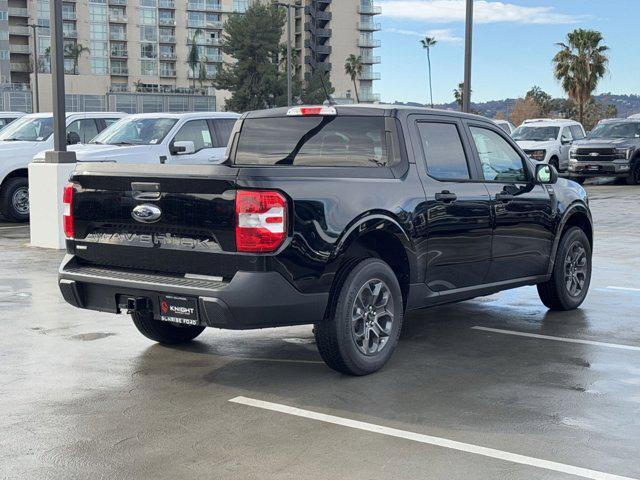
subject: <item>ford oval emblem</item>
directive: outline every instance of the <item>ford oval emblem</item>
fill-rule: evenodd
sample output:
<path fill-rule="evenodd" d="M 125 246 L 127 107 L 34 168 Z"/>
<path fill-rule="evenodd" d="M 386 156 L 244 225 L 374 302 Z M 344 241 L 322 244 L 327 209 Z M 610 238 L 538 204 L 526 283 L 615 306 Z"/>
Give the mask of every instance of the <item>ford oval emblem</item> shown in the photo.
<path fill-rule="evenodd" d="M 154 205 L 150 204 L 137 205 L 133 210 L 131 214 L 133 219 L 140 222 L 145 223 L 152 223 L 156 222 L 161 218 L 162 212 L 160 208 Z"/>

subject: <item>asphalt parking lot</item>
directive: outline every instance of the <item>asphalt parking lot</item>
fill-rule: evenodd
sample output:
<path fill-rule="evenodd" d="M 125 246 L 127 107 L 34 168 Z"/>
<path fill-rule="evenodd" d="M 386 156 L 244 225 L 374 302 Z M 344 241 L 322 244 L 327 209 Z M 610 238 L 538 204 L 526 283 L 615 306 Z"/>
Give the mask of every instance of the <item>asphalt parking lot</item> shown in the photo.
<path fill-rule="evenodd" d="M 151 343 L 137 332 L 128 317 L 77 310 L 62 301 L 55 281 L 61 253 L 28 247 L 28 226 L 0 224 L 0 432 L 0 477 L 15 479 L 183 479 L 299 479 L 303 478 L 378 479 L 605 479 L 640 478 L 640 186 L 588 185 L 595 225 L 594 273 L 590 295 L 581 309 L 566 313 L 548 313 L 531 287 L 409 314 L 397 352 L 382 372 L 363 378 L 341 377 L 322 363 L 313 343 L 311 327 L 243 332 L 209 330 L 188 347 L 170 348 Z"/>

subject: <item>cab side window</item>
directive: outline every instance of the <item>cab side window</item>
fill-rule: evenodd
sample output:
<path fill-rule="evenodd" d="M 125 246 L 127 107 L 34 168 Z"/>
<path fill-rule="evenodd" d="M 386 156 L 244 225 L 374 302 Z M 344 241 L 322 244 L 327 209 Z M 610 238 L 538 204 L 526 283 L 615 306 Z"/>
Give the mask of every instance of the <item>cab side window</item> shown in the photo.
<path fill-rule="evenodd" d="M 584 132 L 583 131 L 581 127 L 577 125 L 574 125 L 570 127 L 570 129 L 574 140 L 580 140 L 585 138 Z"/>
<path fill-rule="evenodd" d="M 570 128 L 568 127 L 564 127 L 562 131 L 561 140 L 563 142 L 572 142 L 574 139 Z"/>
<path fill-rule="evenodd" d="M 470 179 L 470 173 L 467 160 L 457 125 L 450 123 L 418 122 L 418 128 L 426 162 L 427 171 L 429 175 L 437 179 L 444 180 L 466 180 Z"/>
<path fill-rule="evenodd" d="M 194 143 L 195 152 L 208 148 L 213 148 L 213 143 L 211 133 L 208 124 L 206 120 L 194 120 L 185 123 L 180 129 L 174 138 L 174 142 L 185 141 L 190 141 Z"/>
<path fill-rule="evenodd" d="M 94 119 L 83 119 L 72 122 L 67 128 L 67 133 L 73 132 L 78 134 L 81 143 L 87 143 L 100 133 Z"/>
<path fill-rule="evenodd" d="M 523 182 L 527 180 L 527 176 L 523 160 L 519 154 L 507 141 L 494 131 L 484 128 L 471 126 L 470 129 L 480 159 L 485 180 L 490 181 L 517 182 Z"/>

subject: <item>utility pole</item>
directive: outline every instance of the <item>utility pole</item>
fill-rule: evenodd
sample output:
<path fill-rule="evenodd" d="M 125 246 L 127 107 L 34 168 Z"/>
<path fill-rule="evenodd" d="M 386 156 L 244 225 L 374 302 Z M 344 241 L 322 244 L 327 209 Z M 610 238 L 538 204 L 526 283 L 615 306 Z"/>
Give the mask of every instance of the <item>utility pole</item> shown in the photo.
<path fill-rule="evenodd" d="M 463 101 L 462 110 L 465 112 L 470 112 L 471 98 L 471 86 L 472 54 L 473 24 L 473 0 L 466 0 L 466 21 L 465 44 L 464 76 L 463 93 Z"/>
<path fill-rule="evenodd" d="M 32 28 L 33 32 L 32 39 L 33 37 L 33 49 L 34 81 L 34 95 L 33 97 L 34 113 L 38 113 L 40 111 L 39 104 L 39 89 L 38 76 L 39 70 L 38 59 L 37 34 L 38 24 L 29 24 L 28 26 Z"/>
<path fill-rule="evenodd" d="M 292 79 L 292 41 L 291 18 L 291 11 L 303 7 L 289 3 L 274 1 L 273 4 L 277 6 L 286 8 L 287 36 L 287 57 L 286 61 L 287 65 L 286 69 L 287 71 L 287 106 L 293 106 Z"/>

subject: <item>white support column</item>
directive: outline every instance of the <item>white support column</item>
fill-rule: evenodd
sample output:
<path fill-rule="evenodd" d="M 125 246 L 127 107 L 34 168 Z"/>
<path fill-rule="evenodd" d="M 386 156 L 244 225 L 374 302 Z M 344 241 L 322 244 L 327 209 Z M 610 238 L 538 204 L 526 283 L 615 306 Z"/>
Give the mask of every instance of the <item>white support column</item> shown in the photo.
<path fill-rule="evenodd" d="M 62 200 L 63 190 L 69 179 L 75 167 L 75 163 L 31 163 L 28 168 L 29 172 L 29 194 L 30 216 L 31 246 L 47 248 L 60 249 L 65 249 L 65 238 L 62 220 L 64 207 Z"/>

